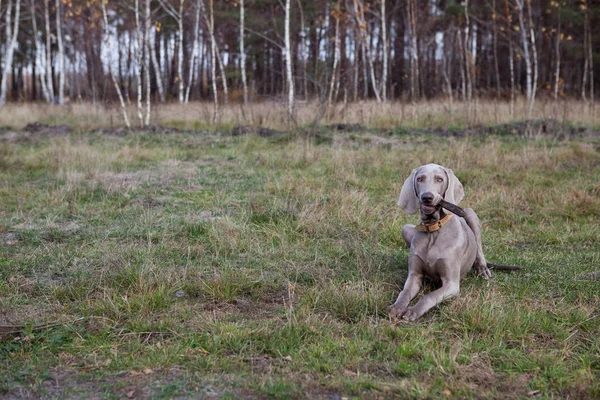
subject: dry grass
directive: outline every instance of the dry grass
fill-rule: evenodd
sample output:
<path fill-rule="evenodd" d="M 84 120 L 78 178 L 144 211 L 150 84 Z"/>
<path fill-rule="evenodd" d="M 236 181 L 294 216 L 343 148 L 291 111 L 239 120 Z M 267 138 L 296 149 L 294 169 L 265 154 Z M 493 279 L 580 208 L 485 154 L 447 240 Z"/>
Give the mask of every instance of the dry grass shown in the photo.
<path fill-rule="evenodd" d="M 478 100 L 470 105 L 463 102 L 456 102 L 452 105 L 442 100 L 426 101 L 413 104 L 398 101 L 379 104 L 373 101 L 339 104 L 326 111 L 317 102 L 297 103 L 294 126 L 305 126 L 313 123 L 328 124 L 336 123 L 359 124 L 365 127 L 388 129 L 399 125 L 426 128 L 475 126 L 481 124 L 499 124 L 528 118 L 526 101 L 519 98 L 511 115 L 509 103 L 504 101 Z M 30 123 L 39 121 L 53 125 L 66 124 L 77 130 L 86 130 L 124 126 L 118 105 L 95 105 L 87 103 L 73 103 L 63 107 L 50 106 L 43 104 L 25 104 L 11 103 L 0 109 L 0 125 L 19 129 Z M 245 106 L 237 104 L 222 106 L 218 129 L 244 125 L 260 126 L 276 129 L 288 129 L 286 107 L 283 102 L 265 101 Z M 211 130 L 212 102 L 195 102 L 186 105 L 174 104 L 154 104 L 151 124 L 190 130 Z M 562 100 L 556 101 L 541 99 L 536 104 L 532 117 L 536 119 L 554 119 L 564 122 L 594 126 L 599 122 L 600 108 L 577 100 Z M 129 109 L 130 119 L 136 124 L 134 108 Z"/>

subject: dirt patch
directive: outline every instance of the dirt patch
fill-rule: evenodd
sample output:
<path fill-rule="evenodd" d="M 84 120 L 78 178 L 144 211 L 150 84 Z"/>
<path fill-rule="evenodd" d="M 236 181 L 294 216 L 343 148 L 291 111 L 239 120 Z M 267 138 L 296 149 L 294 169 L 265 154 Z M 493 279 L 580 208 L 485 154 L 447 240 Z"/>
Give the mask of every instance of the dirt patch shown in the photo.
<path fill-rule="evenodd" d="M 529 392 L 527 386 L 529 380 L 522 376 L 520 379 L 514 379 L 502 373 L 496 371 L 492 368 L 490 360 L 484 354 L 474 354 L 469 365 L 458 365 L 458 372 L 457 381 L 474 390 L 478 390 L 488 395 L 491 394 L 494 398 L 501 399 L 526 398 Z"/>
<path fill-rule="evenodd" d="M 527 120 L 491 126 L 477 126 L 466 128 L 441 127 L 426 129 L 413 128 L 400 126 L 386 132 L 385 136 L 404 135 L 430 135 L 442 137 L 477 137 L 494 135 L 501 136 L 511 136 L 528 138 L 545 137 L 550 137 L 561 140 L 567 140 L 582 137 L 596 137 L 600 136 L 600 132 L 591 128 L 574 126 L 570 124 L 566 124 L 555 120 Z"/>
<path fill-rule="evenodd" d="M 239 136 L 244 135 L 255 134 L 261 137 L 278 137 L 285 136 L 287 133 L 263 127 L 241 126 L 237 126 L 231 130 L 230 135 L 233 136 Z"/>
<path fill-rule="evenodd" d="M 55 136 L 64 135 L 68 134 L 72 132 L 72 127 L 65 125 L 50 125 L 39 122 L 35 122 L 26 125 L 23 129 L 24 132 L 40 134 L 46 136 Z"/>

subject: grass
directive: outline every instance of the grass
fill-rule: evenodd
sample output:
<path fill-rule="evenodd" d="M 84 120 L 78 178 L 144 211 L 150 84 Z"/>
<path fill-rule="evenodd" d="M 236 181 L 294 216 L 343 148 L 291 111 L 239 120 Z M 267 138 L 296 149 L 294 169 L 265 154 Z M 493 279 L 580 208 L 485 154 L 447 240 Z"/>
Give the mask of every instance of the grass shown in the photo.
<path fill-rule="evenodd" d="M 507 136 L 453 138 L 392 136 L 386 138 L 357 132 L 354 139 L 325 132 L 332 140 L 280 139 L 194 135 L 132 134 L 122 137 L 83 133 L 0 142 L 0 325 L 24 325 L 22 333 L 2 336 L 0 350 L 0 392 L 5 397 L 96 398 L 150 397 L 155 398 L 327 398 L 331 396 L 378 398 L 596 398 L 600 396 L 600 283 L 584 276 L 599 269 L 600 143 L 597 137 L 564 141 L 542 138 L 528 140 Z M 490 262 L 525 265 L 525 271 L 512 274 L 496 273 L 488 283 L 470 274 L 463 282 L 460 296 L 434 309 L 419 323 L 394 323 L 387 318 L 386 307 L 394 301 L 406 277 L 408 249 L 401 244 L 401 225 L 416 221 L 394 205 L 404 179 L 415 166 L 434 161 L 452 168 L 467 189 L 463 205 L 475 208 L 483 222 L 484 249 Z M 36 323 L 54 325 L 36 330 Z"/>
<path fill-rule="evenodd" d="M 512 113 L 509 102 L 501 100 L 478 99 L 470 104 L 458 101 L 451 104 L 445 100 L 428 100 L 412 104 L 405 101 L 393 101 L 382 103 L 367 101 L 335 105 L 326 110 L 316 101 L 296 103 L 294 127 L 311 127 L 315 124 L 358 124 L 369 129 L 392 129 L 398 127 L 428 129 L 443 127 L 453 130 L 461 130 L 466 127 L 504 124 L 523 119 L 554 119 L 561 123 L 597 127 L 600 122 L 600 106 L 572 99 L 551 100 L 545 96 L 537 100 L 531 117 L 527 115 L 528 106 L 525 98 L 518 98 Z M 254 102 L 246 106 L 233 103 L 221 106 L 218 127 L 211 125 L 213 109 L 211 102 L 153 104 L 151 124 L 191 131 L 227 131 L 239 125 L 250 125 L 282 130 L 288 130 L 287 105 L 283 99 Z M 95 104 L 74 102 L 62 107 L 32 103 L 8 103 L 0 109 L 0 126 L 18 130 L 31 123 L 39 122 L 51 125 L 66 125 L 77 131 L 87 131 L 102 128 L 116 128 L 124 126 L 123 118 L 118 103 Z M 129 117 L 135 127 L 137 123 L 135 107 L 129 107 Z"/>

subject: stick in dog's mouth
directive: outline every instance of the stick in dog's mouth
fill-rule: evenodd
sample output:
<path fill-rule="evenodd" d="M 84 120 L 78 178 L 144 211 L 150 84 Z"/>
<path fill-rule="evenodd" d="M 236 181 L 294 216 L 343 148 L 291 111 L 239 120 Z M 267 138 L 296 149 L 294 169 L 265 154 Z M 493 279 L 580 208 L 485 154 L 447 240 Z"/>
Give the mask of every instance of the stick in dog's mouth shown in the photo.
<path fill-rule="evenodd" d="M 444 200 L 440 200 L 439 205 L 456 215 L 464 218 L 466 214 L 462 208 L 454 204 L 448 202 Z"/>

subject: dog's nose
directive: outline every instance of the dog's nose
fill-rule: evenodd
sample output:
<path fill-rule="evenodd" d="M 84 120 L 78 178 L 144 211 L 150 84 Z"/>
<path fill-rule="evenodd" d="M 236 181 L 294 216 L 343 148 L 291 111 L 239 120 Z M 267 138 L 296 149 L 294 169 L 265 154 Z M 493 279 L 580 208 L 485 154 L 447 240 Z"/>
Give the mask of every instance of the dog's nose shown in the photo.
<path fill-rule="evenodd" d="M 421 201 L 425 204 L 430 204 L 433 202 L 434 198 L 434 197 L 433 193 L 429 192 L 428 192 L 421 194 Z"/>

